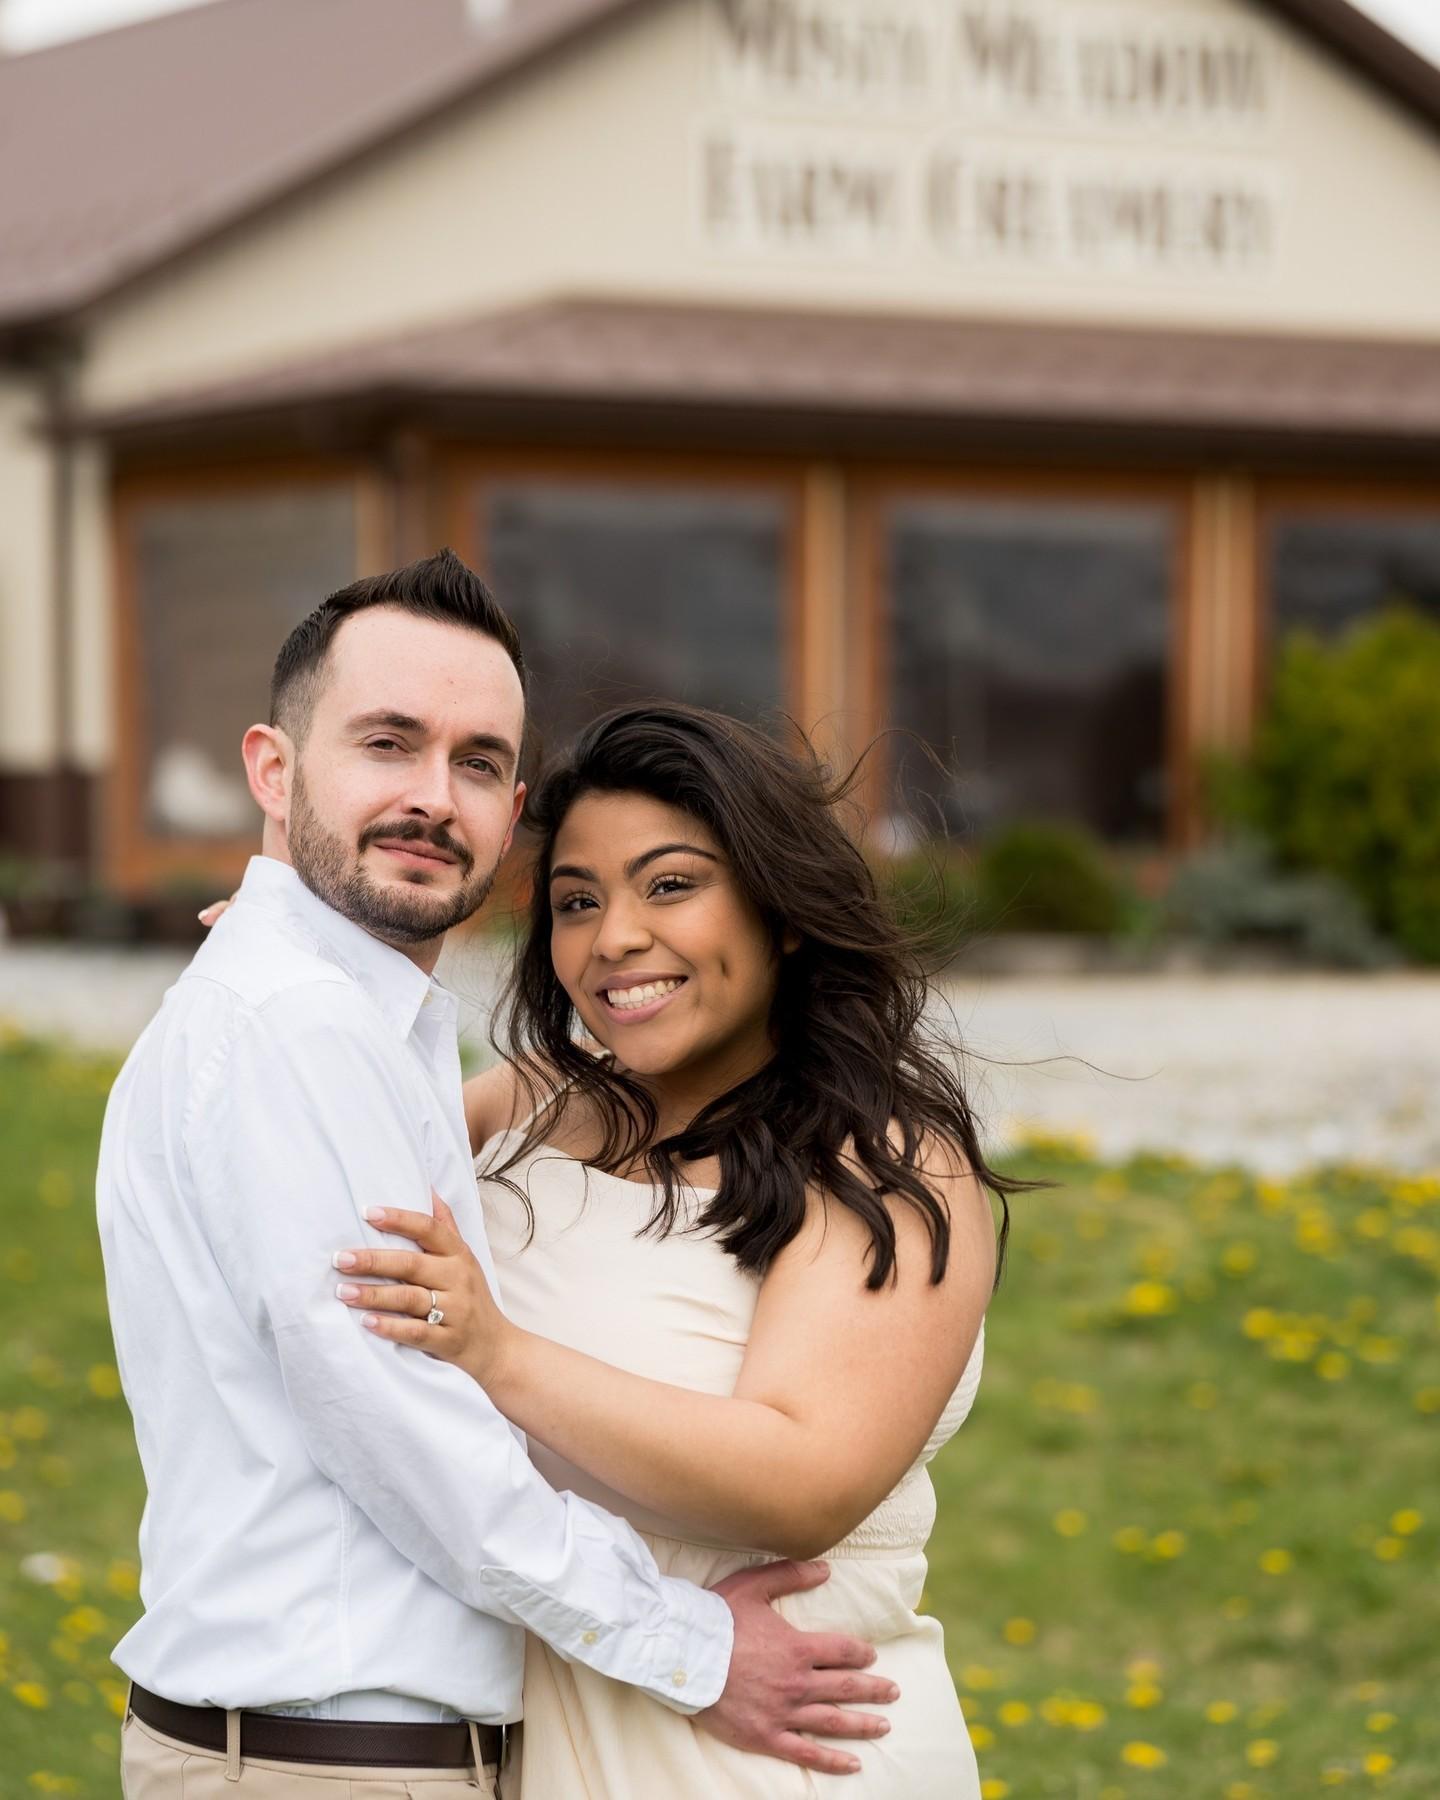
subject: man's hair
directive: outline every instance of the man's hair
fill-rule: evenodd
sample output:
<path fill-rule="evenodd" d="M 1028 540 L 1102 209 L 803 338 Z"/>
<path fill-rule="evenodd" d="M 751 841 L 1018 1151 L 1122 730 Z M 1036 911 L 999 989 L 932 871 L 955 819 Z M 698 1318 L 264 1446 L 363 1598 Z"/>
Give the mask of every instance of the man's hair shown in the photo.
<path fill-rule="evenodd" d="M 436 554 L 399 569 L 359 580 L 331 594 L 295 627 L 279 651 L 272 676 L 269 723 L 284 730 L 298 748 L 305 743 L 324 681 L 326 658 L 337 631 L 347 619 L 370 608 L 388 606 L 425 618 L 470 629 L 495 640 L 508 655 L 526 692 L 527 674 L 517 630 L 482 580 L 448 547 Z"/>

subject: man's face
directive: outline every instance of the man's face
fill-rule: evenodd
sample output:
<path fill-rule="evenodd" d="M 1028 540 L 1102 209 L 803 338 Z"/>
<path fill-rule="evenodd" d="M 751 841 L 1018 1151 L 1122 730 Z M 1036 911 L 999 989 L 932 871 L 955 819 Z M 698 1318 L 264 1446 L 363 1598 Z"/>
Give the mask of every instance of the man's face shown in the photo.
<path fill-rule="evenodd" d="M 380 606 L 347 619 L 332 640 L 308 737 L 293 773 L 287 827 L 289 855 L 298 874 L 319 898 L 382 940 L 404 948 L 436 939 L 480 908 L 510 839 L 525 791 L 515 781 L 523 721 L 523 695 L 517 673 L 502 646 L 478 632 Z"/>

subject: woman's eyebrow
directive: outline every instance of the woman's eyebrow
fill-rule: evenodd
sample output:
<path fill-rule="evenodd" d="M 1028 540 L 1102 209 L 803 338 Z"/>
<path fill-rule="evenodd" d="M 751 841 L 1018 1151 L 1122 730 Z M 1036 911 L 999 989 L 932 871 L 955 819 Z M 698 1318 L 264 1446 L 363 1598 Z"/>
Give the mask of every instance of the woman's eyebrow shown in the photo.
<path fill-rule="evenodd" d="M 624 865 L 623 873 L 628 880 L 651 862 L 668 853 L 680 852 L 701 857 L 716 863 L 721 860 L 718 856 L 695 845 L 681 842 L 672 842 L 656 846 L 640 854 Z M 564 864 L 555 866 L 550 873 L 551 882 L 563 877 L 590 881 L 599 879 L 593 870 L 579 865 Z"/>
<path fill-rule="evenodd" d="M 692 844 L 680 842 L 670 842 L 655 847 L 642 853 L 624 865 L 624 872 L 627 879 L 631 878 L 649 863 L 668 853 L 680 852 L 699 856 L 718 863 L 720 858 L 712 853 Z"/>

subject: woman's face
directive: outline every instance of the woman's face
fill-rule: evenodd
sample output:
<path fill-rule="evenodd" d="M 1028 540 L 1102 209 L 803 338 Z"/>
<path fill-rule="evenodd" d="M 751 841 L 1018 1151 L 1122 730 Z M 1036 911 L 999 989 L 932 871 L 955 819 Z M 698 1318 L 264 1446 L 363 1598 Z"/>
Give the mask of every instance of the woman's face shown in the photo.
<path fill-rule="evenodd" d="M 585 794 L 572 806 L 555 839 L 550 885 L 552 966 L 586 1028 L 628 1072 L 665 1082 L 678 1080 L 703 1103 L 756 1071 L 772 1054 L 767 1022 L 778 976 L 777 960 L 761 920 L 739 891 L 719 844 L 693 816 L 640 794 Z"/>

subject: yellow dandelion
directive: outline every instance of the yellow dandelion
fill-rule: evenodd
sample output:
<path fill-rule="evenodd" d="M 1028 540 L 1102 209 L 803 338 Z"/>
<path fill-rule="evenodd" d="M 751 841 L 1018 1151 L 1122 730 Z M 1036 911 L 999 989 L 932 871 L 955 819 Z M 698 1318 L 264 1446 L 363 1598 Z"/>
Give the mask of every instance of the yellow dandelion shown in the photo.
<path fill-rule="evenodd" d="M 118 1717 L 123 1717 L 127 1708 L 128 1686 L 114 1679 L 108 1677 L 100 1679 L 97 1685 L 111 1711 Z"/>
<path fill-rule="evenodd" d="M 1088 1528 L 1089 1520 L 1084 1512 L 1074 1508 L 1066 1508 L 1055 1514 L 1052 1522 L 1054 1530 L 1063 1537 L 1074 1538 L 1084 1533 Z"/>
<path fill-rule="evenodd" d="M 27 1405 L 20 1408 L 11 1416 L 10 1433 L 19 1440 L 34 1442 L 42 1440 L 48 1434 L 49 1424 L 46 1414 L 39 1408 Z"/>
<path fill-rule="evenodd" d="M 1193 1409 L 1204 1411 L 1214 1410 L 1219 1401 L 1219 1391 L 1215 1384 L 1207 1380 L 1202 1380 L 1191 1383 L 1186 1393 L 1187 1404 Z"/>
<path fill-rule="evenodd" d="M 1223 1700 L 1217 1700 L 1208 1704 L 1205 1709 L 1205 1716 L 1208 1722 L 1219 1725 L 1230 1723 L 1238 1716 L 1238 1708 L 1234 1702 Z"/>
<path fill-rule="evenodd" d="M 1003 1628 L 1003 1636 L 1010 1645 L 1024 1646 L 1033 1642 L 1036 1636 L 1036 1626 L 1029 1618 L 1017 1617 L 1007 1621 Z"/>
<path fill-rule="evenodd" d="M 97 1608 L 86 1605 L 75 1608 L 60 1621 L 60 1628 L 67 1637 L 83 1642 L 108 1632 L 109 1622 Z"/>
<path fill-rule="evenodd" d="M 1158 1534 L 1152 1541 L 1149 1547 L 1149 1554 L 1154 1558 L 1160 1560 L 1172 1560 L 1182 1555 L 1186 1551 L 1188 1541 L 1184 1532 L 1174 1529 L 1168 1529 Z"/>
<path fill-rule="evenodd" d="M 103 1582 L 107 1591 L 119 1598 L 131 1599 L 137 1596 L 139 1591 L 139 1575 L 135 1564 L 125 1561 L 114 1561 L 109 1565 Z"/>
<path fill-rule="evenodd" d="M 1265 1768 L 1274 1764 L 1280 1753 L 1280 1746 L 1274 1739 L 1263 1738 L 1251 1741 L 1246 1747 L 1245 1754 L 1247 1762 L 1254 1768 Z"/>
<path fill-rule="evenodd" d="M 1274 1216 L 1284 1213 L 1290 1205 L 1290 1194 L 1284 1183 L 1276 1180 L 1261 1180 L 1256 1183 L 1255 1192 L 1261 1208 L 1268 1215 Z"/>
<path fill-rule="evenodd" d="M 1174 1288 L 1159 1280 L 1145 1280 L 1133 1284 L 1127 1292 L 1123 1306 L 1124 1313 L 1132 1317 L 1159 1317 L 1173 1312 L 1178 1304 L 1178 1297 Z"/>
<path fill-rule="evenodd" d="M 17 1453 L 12 1440 L 0 1432 L 0 1471 L 14 1467 L 17 1459 Z"/>
<path fill-rule="evenodd" d="M 1132 1741 L 1124 1745 L 1121 1751 L 1121 1760 L 1129 1766 L 1141 1769 L 1157 1769 L 1165 1766 L 1168 1760 L 1166 1753 L 1159 1747 L 1144 1741 Z"/>
<path fill-rule="evenodd" d="M 985 1691 L 997 1686 L 997 1678 L 995 1672 L 985 1665 L 971 1664 L 962 1668 L 960 1679 L 963 1687 L 972 1691 Z"/>
<path fill-rule="evenodd" d="M 1398 1511 L 1391 1516 L 1390 1525 L 1391 1531 L 1400 1536 L 1411 1536 L 1423 1526 L 1423 1517 L 1417 1510 L 1406 1508 Z"/>
<path fill-rule="evenodd" d="M 0 1523 L 17 1524 L 23 1521 L 27 1512 L 26 1503 L 20 1494 L 12 1490 L 0 1490 Z"/>
<path fill-rule="evenodd" d="M 1242 1330 L 1245 1336 L 1255 1341 L 1261 1341 L 1272 1337 L 1278 1328 L 1278 1317 L 1270 1308 L 1252 1308 L 1246 1312 L 1242 1321 Z"/>
<path fill-rule="evenodd" d="M 44 1710 L 50 1706 L 50 1697 L 48 1689 L 41 1683 L 33 1681 L 23 1681 L 12 1686 L 11 1693 L 22 1705 L 35 1710 Z"/>
<path fill-rule="evenodd" d="M 1228 1784 L 1223 1791 L 1223 1800 L 1256 1800 L 1256 1790 L 1252 1784 L 1246 1781 L 1236 1781 Z"/>
<path fill-rule="evenodd" d="M 1440 1413 L 1440 1386 L 1430 1386 L 1418 1390 L 1414 1397 L 1414 1404 L 1417 1411 L 1427 1415 Z"/>
<path fill-rule="evenodd" d="M 1343 1765 L 1329 1765 L 1321 1771 L 1321 1784 L 1325 1786 L 1337 1786 L 1346 1783 L 1349 1778 L 1349 1772 Z"/>
<path fill-rule="evenodd" d="M 985 1724 L 977 1722 L 969 1726 L 969 1733 L 973 1747 L 979 1752 L 993 1747 L 996 1741 L 994 1732 Z"/>
<path fill-rule="evenodd" d="M 1375 1365 L 1385 1365 L 1392 1364 L 1398 1360 L 1401 1352 L 1401 1345 L 1397 1339 L 1379 1336 L 1370 1336 L 1362 1339 L 1357 1348 L 1357 1353 L 1362 1360 Z"/>
<path fill-rule="evenodd" d="M 981 1800 L 1008 1800 L 1011 1790 L 1009 1783 L 1000 1778 L 987 1778 L 981 1781 Z"/>
<path fill-rule="evenodd" d="M 63 1776 L 47 1770 L 36 1770 L 28 1778 L 29 1785 L 37 1791 L 45 1794 L 71 1796 L 76 1795 L 79 1791 L 77 1782 L 73 1777 Z"/>
<path fill-rule="evenodd" d="M 1395 1766 L 1395 1759 L 1384 1751 L 1372 1751 L 1365 1755 L 1362 1765 L 1365 1773 L 1372 1776 L 1382 1776 L 1391 1772 Z"/>
<path fill-rule="evenodd" d="M 87 1384 L 92 1394 L 99 1398 L 107 1400 L 118 1398 L 121 1392 L 121 1386 L 118 1371 L 114 1366 L 106 1364 L 91 1366 L 87 1373 Z"/>
<path fill-rule="evenodd" d="M 1383 1535 L 1377 1539 L 1374 1545 L 1374 1553 L 1377 1558 L 1384 1561 L 1396 1561 L 1405 1554 L 1406 1544 L 1404 1539 L 1391 1535 Z"/>
<path fill-rule="evenodd" d="M 1384 1208 L 1370 1207 L 1362 1211 L 1355 1219 L 1353 1228 L 1356 1235 L 1362 1238 L 1373 1242 L 1382 1240 L 1389 1234 L 1391 1218 Z"/>
<path fill-rule="evenodd" d="M 1271 1548 L 1263 1552 L 1258 1560 L 1258 1565 L 1264 1573 L 1275 1576 L 1289 1572 L 1293 1566 L 1293 1556 L 1289 1550 L 1282 1548 Z"/>
<path fill-rule="evenodd" d="M 1063 1726 L 1070 1722 L 1072 1702 L 1067 1699 L 1059 1696 L 1051 1696 L 1041 1702 L 1038 1709 L 1041 1717 L 1047 1723 L 1054 1726 Z"/>
<path fill-rule="evenodd" d="M 1315 1366 L 1317 1374 L 1325 1380 L 1334 1382 L 1345 1379 L 1351 1368 L 1350 1359 L 1338 1350 L 1331 1350 L 1324 1353 L 1318 1357 Z"/>
<path fill-rule="evenodd" d="M 1128 1705 L 1137 1709 L 1146 1709 L 1157 1705 L 1164 1697 L 1163 1689 L 1152 1681 L 1135 1681 L 1127 1688 L 1125 1697 Z"/>
<path fill-rule="evenodd" d="M 1012 1700 L 1002 1703 L 998 1710 L 998 1717 L 1001 1723 L 1008 1727 L 1019 1727 L 1029 1722 L 1033 1716 L 1031 1707 L 1023 1701 Z"/>
<path fill-rule="evenodd" d="M 1397 1715 L 1390 1712 L 1375 1712 L 1368 1715 L 1366 1721 L 1366 1727 L 1370 1732 L 1378 1734 L 1389 1730 L 1397 1723 Z"/>
<path fill-rule="evenodd" d="M 1254 1244 L 1242 1241 L 1233 1243 L 1227 1246 L 1221 1256 L 1221 1266 L 1224 1274 L 1237 1278 L 1253 1271 L 1258 1259 Z"/>
<path fill-rule="evenodd" d="M 1105 1724 L 1108 1716 L 1105 1708 L 1097 1702 L 1082 1700 L 1072 1702 L 1069 1711 L 1069 1722 L 1074 1729 L 1087 1732 L 1098 1729 Z"/>
<path fill-rule="evenodd" d="M 1134 1525 L 1119 1528 L 1112 1536 L 1111 1541 L 1114 1547 L 1128 1554 L 1135 1554 L 1144 1550 L 1147 1542 L 1146 1534 L 1142 1528 Z"/>

